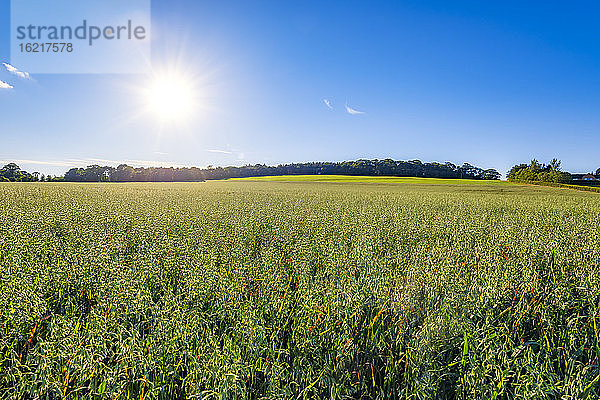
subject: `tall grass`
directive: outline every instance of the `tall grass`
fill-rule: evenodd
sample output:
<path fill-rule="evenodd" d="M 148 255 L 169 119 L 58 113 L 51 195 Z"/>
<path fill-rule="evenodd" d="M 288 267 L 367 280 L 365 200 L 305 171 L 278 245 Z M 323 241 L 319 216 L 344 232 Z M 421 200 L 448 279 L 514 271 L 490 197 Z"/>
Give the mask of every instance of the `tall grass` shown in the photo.
<path fill-rule="evenodd" d="M 298 398 L 429 399 L 598 398 L 600 391 L 598 362 L 600 326 L 600 197 L 594 194 L 537 187 L 503 186 L 438 186 L 212 182 L 203 184 L 127 184 L 119 185 L 1 184 L 0 193 L 0 398 L 132 398 L 281 399 Z"/>

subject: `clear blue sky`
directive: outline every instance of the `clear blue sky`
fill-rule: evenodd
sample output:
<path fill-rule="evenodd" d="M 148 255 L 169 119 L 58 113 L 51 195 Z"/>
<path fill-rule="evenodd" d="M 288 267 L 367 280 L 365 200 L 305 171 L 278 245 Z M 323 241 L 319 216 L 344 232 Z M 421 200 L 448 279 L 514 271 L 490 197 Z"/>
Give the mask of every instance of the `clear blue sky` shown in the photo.
<path fill-rule="evenodd" d="M 600 168 L 600 4 L 596 1 L 497 1 L 242 1 L 152 0 L 152 60 L 155 70 L 170 68 L 189 82 L 199 99 L 193 118 L 163 126 L 151 115 L 139 112 L 144 102 L 139 92 L 148 84 L 148 77 L 137 75 L 33 75 L 31 80 L 20 79 L 4 70 L 0 72 L 0 80 L 10 83 L 14 89 L 0 89 L 0 161 L 16 161 L 28 170 L 56 174 L 65 172 L 71 165 L 104 164 L 122 161 L 138 165 L 228 165 L 381 158 L 468 162 L 505 173 L 514 164 L 536 158 L 544 162 L 556 157 L 563 160 L 563 167 L 572 172 L 586 172 Z M 5 0 L 0 7 L 0 62 L 9 62 L 9 6 Z M 349 114 L 345 103 L 365 114 Z M 330 100 L 333 111 L 322 101 Z"/>

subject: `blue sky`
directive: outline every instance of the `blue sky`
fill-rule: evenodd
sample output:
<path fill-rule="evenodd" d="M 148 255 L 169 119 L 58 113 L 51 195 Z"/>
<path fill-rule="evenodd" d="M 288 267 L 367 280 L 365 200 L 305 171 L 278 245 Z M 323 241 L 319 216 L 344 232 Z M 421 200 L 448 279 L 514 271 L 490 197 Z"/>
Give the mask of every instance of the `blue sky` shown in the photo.
<path fill-rule="evenodd" d="M 171 70 L 189 84 L 197 98 L 193 118 L 162 125 L 152 113 L 141 112 L 145 100 L 140 93 L 150 84 L 148 75 L 32 75 L 32 79 L 23 79 L 3 69 L 0 78 L 14 89 L 0 89 L 0 161 L 17 161 L 24 169 L 59 174 L 76 165 L 128 163 L 134 165 L 229 165 L 379 158 L 468 163 L 505 172 L 514 164 L 536 158 L 543 162 L 558 157 L 570 172 L 585 172 L 600 168 L 600 31 L 598 2 L 364 1 L 304 1 L 300 2 L 152 0 L 152 67 L 157 71 Z M 9 28 L 11 15 L 6 0 L 0 7 L 0 62 L 10 62 Z M 365 114 L 348 114 L 345 104 Z M 333 110 L 322 101 L 328 98 Z"/>

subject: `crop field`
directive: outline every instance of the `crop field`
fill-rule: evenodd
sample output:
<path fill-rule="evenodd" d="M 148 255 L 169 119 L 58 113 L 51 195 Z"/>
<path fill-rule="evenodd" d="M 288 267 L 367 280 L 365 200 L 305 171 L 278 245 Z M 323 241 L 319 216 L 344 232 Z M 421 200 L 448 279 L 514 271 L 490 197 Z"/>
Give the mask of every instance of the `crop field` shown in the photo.
<path fill-rule="evenodd" d="M 0 184 L 0 399 L 377 399 L 596 399 L 600 394 L 600 194 L 559 189 L 505 184 L 370 184 L 350 183 L 224 181 L 218 182 L 170 184 Z"/>

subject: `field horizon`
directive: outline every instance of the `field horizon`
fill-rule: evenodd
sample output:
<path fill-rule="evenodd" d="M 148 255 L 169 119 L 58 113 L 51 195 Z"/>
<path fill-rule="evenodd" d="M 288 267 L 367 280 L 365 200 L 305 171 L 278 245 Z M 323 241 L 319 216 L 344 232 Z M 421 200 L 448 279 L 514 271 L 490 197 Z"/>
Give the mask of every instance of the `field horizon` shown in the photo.
<path fill-rule="evenodd" d="M 463 179 L 432 178 L 410 177 L 384 176 L 367 176 L 345 175 L 281 175 L 279 176 L 269 176 L 236 178 L 229 178 L 228 181 L 243 181 L 272 182 L 323 182 L 346 183 L 398 183 L 421 184 L 486 184 L 495 185 L 508 183 L 507 181 Z"/>

